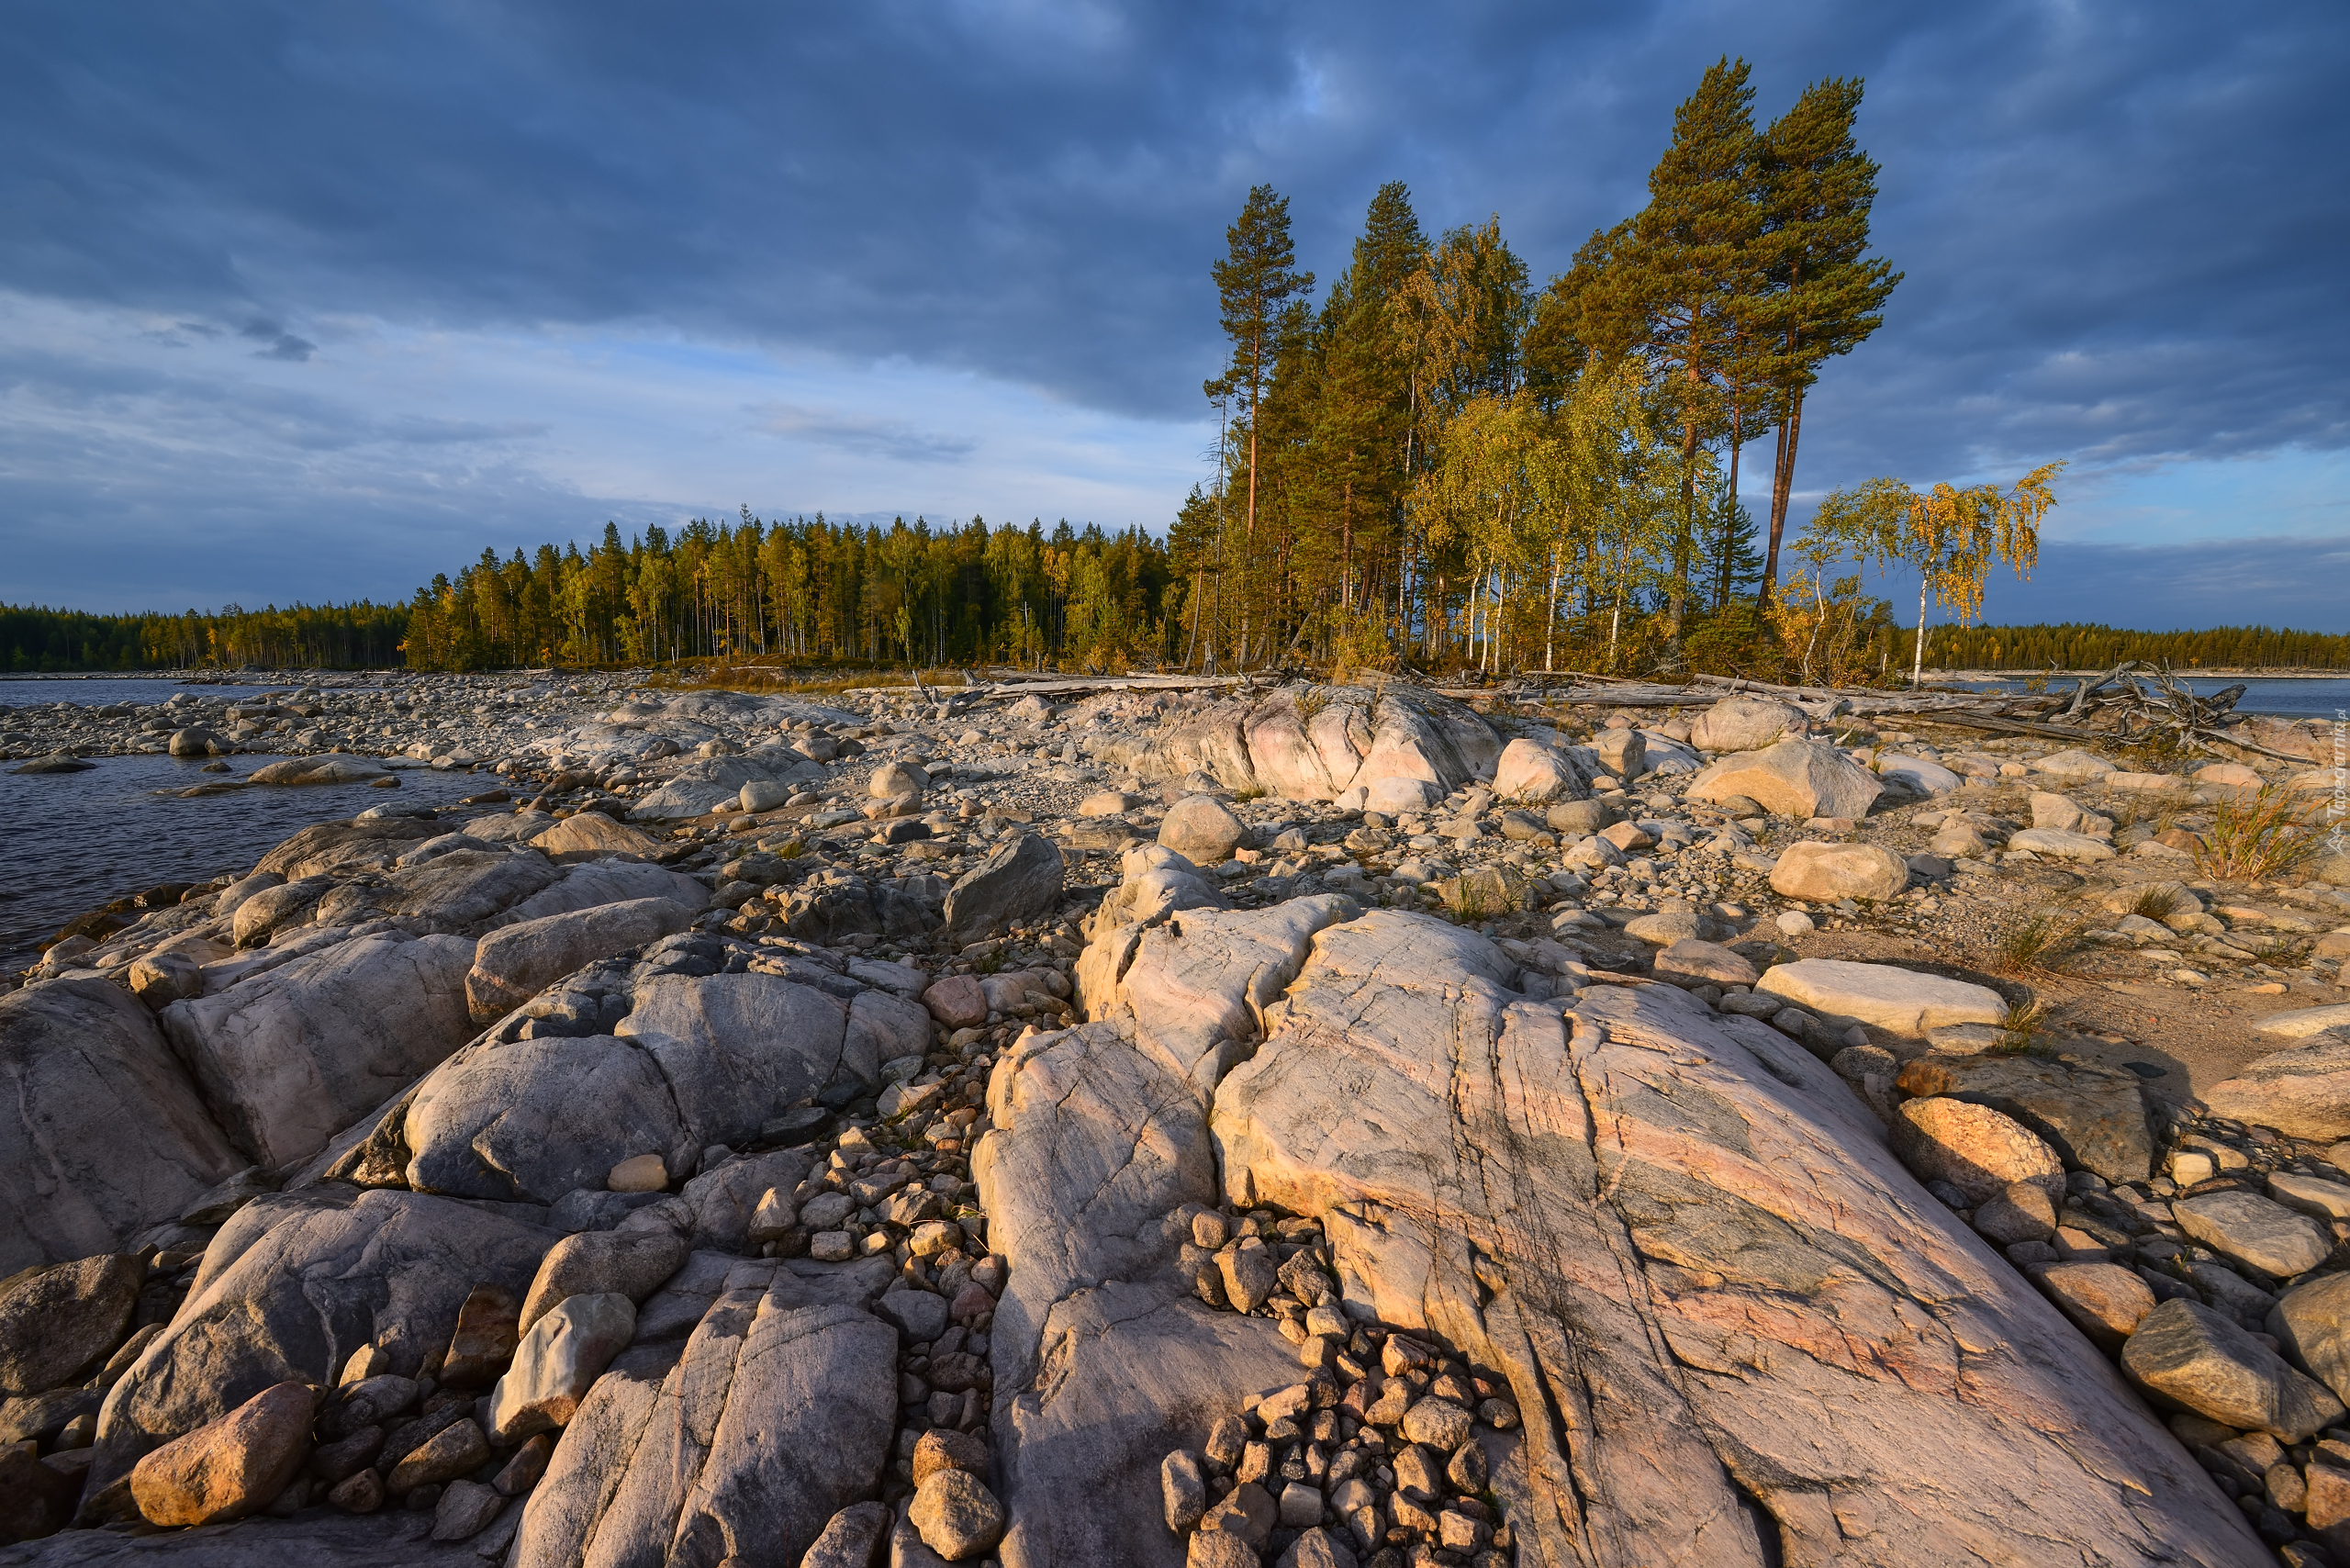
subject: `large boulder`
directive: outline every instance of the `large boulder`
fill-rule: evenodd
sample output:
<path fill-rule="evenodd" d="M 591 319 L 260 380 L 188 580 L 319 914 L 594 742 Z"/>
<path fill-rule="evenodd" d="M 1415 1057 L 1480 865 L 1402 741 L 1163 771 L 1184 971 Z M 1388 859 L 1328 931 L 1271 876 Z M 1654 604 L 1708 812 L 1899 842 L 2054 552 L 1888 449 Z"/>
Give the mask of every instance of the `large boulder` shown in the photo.
<path fill-rule="evenodd" d="M 1893 1149 L 1919 1182 L 1945 1182 L 1977 1204 L 1996 1198 L 2020 1183 L 2037 1187 L 2053 1202 L 2064 1195 L 2065 1171 L 2062 1160 L 2045 1141 L 2013 1119 L 1989 1107 L 1954 1099 L 1930 1098 L 1907 1100 L 1897 1107 L 1891 1127 Z"/>
<path fill-rule="evenodd" d="M 1784 739 L 1802 739 L 1808 734 L 1808 716 L 1791 704 L 1762 698 L 1733 696 L 1722 699 L 1690 722 L 1689 743 L 1704 751 L 1732 753 L 1759 751 Z"/>
<path fill-rule="evenodd" d="M 487 923 L 492 929 L 554 914 L 640 899 L 660 898 L 697 913 L 708 906 L 710 889 L 690 875 L 655 865 L 635 861 L 606 860 L 574 865 L 564 870 L 558 879 L 500 912 Z"/>
<path fill-rule="evenodd" d="M 1521 738 L 1512 740 L 1503 750 L 1496 763 L 1493 790 L 1500 798 L 1530 801 L 1552 801 L 1583 798 L 1588 792 L 1591 778 L 1571 752 L 1533 740 Z"/>
<path fill-rule="evenodd" d="M 1174 1568 L 1186 1561 L 1181 1540 L 1164 1528 L 1158 1467 L 1169 1449 L 1201 1446 L 1212 1423 L 1235 1408 L 1237 1392 L 1276 1388 L 1298 1380 L 1298 1359 L 1270 1319 L 1209 1310 L 1194 1298 L 1192 1277 L 1180 1266 L 1191 1211 L 1217 1200 L 1216 1157 L 1201 1101 L 1186 1078 L 1121 1036 L 1121 1025 L 1106 1022 L 1024 1039 L 1002 1058 L 989 1083 L 990 1130 L 975 1148 L 971 1168 L 990 1219 L 990 1243 L 1011 1265 L 990 1329 L 999 1490 L 1012 1520 L 999 1556 L 1007 1564 L 1116 1562 Z"/>
<path fill-rule="evenodd" d="M 267 1506 L 291 1481 L 308 1450 L 313 1409 L 312 1390 L 298 1381 L 287 1381 L 266 1388 L 227 1415 L 146 1454 L 132 1470 L 131 1491 L 142 1516 L 150 1525 L 173 1527 L 205 1525 L 239 1518 Z"/>
<path fill-rule="evenodd" d="M 693 912 L 665 898 L 647 898 L 547 916 L 496 929 L 477 942 L 464 984 L 472 1021 L 487 1025 L 523 1003 L 549 983 L 597 959 L 637 948 L 689 926 Z"/>
<path fill-rule="evenodd" d="M 843 1103 L 879 1089 L 879 1059 L 872 1056 L 874 1034 L 849 1028 L 851 1006 L 827 992 L 777 977 L 749 974 L 704 977 L 658 976 L 639 988 L 634 1009 L 618 1028 L 652 1057 L 667 1083 L 685 1126 L 699 1145 L 721 1142 L 738 1147 L 755 1137 L 764 1124 L 798 1103 L 829 1095 Z"/>
<path fill-rule="evenodd" d="M 246 1163 L 209 1113 L 147 1007 L 118 985 L 93 980 L 55 981 L 0 997 L 0 1081 L 6 1084 L 5 1112 L 0 1112 L 0 1273 L 121 1249 L 148 1226 L 174 1217 Z"/>
<path fill-rule="evenodd" d="M 771 769 L 752 759 L 739 756 L 720 756 L 687 765 L 661 787 L 643 797 L 630 811 L 631 819 L 639 822 L 677 822 L 706 815 L 722 804 L 737 801 L 744 784 L 773 778 Z"/>
<path fill-rule="evenodd" d="M 1808 958 L 1765 969 L 1757 988 L 1814 1012 L 1858 1021 L 1906 1037 L 1921 1038 L 1931 1029 L 1955 1024 L 2001 1025 L 2007 1017 L 2007 1004 L 1998 993 L 1986 987 L 1888 965 Z"/>
<path fill-rule="evenodd" d="M 217 994 L 173 1002 L 159 1016 L 162 1026 L 220 1124 L 253 1160 L 276 1167 L 317 1154 L 331 1137 L 458 1049 L 470 1031 L 464 990 L 473 944 L 453 936 L 408 937 L 394 932 L 345 941 L 250 978 Z"/>
<path fill-rule="evenodd" d="M 404 1192 L 343 1190 L 256 1199 L 218 1234 L 178 1314 L 109 1391 L 98 1420 L 92 1495 L 157 1446 L 218 1419 L 265 1389 L 288 1381 L 332 1387 L 355 1350 L 375 1345 L 390 1372 L 411 1379 L 453 1335 L 464 1299 L 480 1284 L 497 1285 L 520 1296 L 556 1233 L 460 1203 Z"/>
<path fill-rule="evenodd" d="M 476 935 L 508 909 L 559 882 L 564 873 L 539 853 L 495 849 L 460 849 L 398 869 L 380 881 L 370 879 L 346 883 L 320 900 L 316 919 L 323 924 L 346 924 L 378 917 L 391 918 L 408 932 Z"/>
<path fill-rule="evenodd" d="M 18 1396 L 40 1394 L 65 1386 L 92 1363 L 110 1354 L 125 1338 L 146 1272 L 144 1261 L 134 1254 L 100 1254 L 0 1279 L 0 1395 Z"/>
<path fill-rule="evenodd" d="M 1903 1092 L 1917 1097 L 1946 1096 L 1992 1107 L 2031 1129 L 2047 1142 L 2072 1166 L 2091 1170 L 2114 1184 L 2149 1180 L 2154 1150 L 2141 1082 L 2135 1074 L 2104 1068 L 2076 1058 L 1993 1055 L 1954 1056 L 1936 1053 L 1905 1063 L 1896 1082 Z"/>
<path fill-rule="evenodd" d="M 1192 1084 L 1203 1099 L 1230 1068 L 1251 1051 L 1262 1035 L 1264 1011 L 1295 979 L 1317 932 L 1359 913 L 1352 902 L 1342 895 L 1329 894 L 1291 900 L 1263 911 L 1191 912 L 1161 927 L 1120 927 L 1099 934 L 1079 963 L 1089 1013 L 1096 1018 L 1122 1013 L 1133 1015 L 1140 1047 L 1176 1076 Z"/>
<path fill-rule="evenodd" d="M 2232 1428 L 2266 1431 L 2283 1443 L 2300 1442 L 2344 1416 L 2344 1406 L 2327 1388 L 2297 1372 L 2276 1352 L 2236 1324 L 2197 1300 L 2174 1299 L 2162 1302 L 2144 1316 L 2121 1350 L 2121 1365 L 2132 1380 L 2160 1400 Z"/>
<path fill-rule="evenodd" d="M 1037 834 L 1022 833 L 995 848 L 956 882 L 946 897 L 944 913 L 946 935 L 957 943 L 966 943 L 1055 913 L 1060 904 L 1066 870 L 1060 849 Z"/>
<path fill-rule="evenodd" d="M 1771 874 L 1772 890 L 1787 898 L 1827 903 L 1844 899 L 1877 902 L 1897 897 L 1908 888 L 1909 873 L 1905 858 L 1878 845 L 1807 841 L 1791 845 L 1780 854 Z"/>
<path fill-rule="evenodd" d="M 1163 817 L 1156 843 L 1197 866 L 1214 866 L 1229 860 L 1247 834 L 1247 825 L 1221 801 L 1209 795 L 1191 795 L 1175 803 Z"/>
<path fill-rule="evenodd" d="M 716 1299 L 694 1328 L 674 1376 L 651 1382 L 617 1370 L 596 1382 L 566 1428 L 545 1476 L 529 1496 L 509 1562 L 518 1568 L 571 1568 L 577 1563 L 665 1563 L 712 1568 L 722 1562 L 797 1564 L 838 1510 L 873 1494 L 889 1459 L 898 1415 L 896 1330 L 856 1306 L 799 1305 L 780 1276 L 774 1286 L 730 1290 Z"/>
<path fill-rule="evenodd" d="M 1293 800 L 1328 800 L 1382 778 L 1413 778 L 1435 786 L 1439 796 L 1491 771 L 1502 747 L 1490 724 L 1465 705 L 1425 691 L 1387 687 L 1376 694 L 1353 687 L 1292 687 L 1257 697 L 1242 697 L 1209 705 L 1164 728 L 1135 759 L 1136 770 L 1147 778 L 1178 778 L 1203 770 L 1229 789 L 1260 788 Z"/>
<path fill-rule="evenodd" d="M 304 785 L 364 782 L 391 776 L 391 770 L 373 758 L 345 754 L 331 754 L 284 760 L 261 767 L 249 775 L 246 782 L 262 785 Z"/>
<path fill-rule="evenodd" d="M 2324 1383 L 2338 1398 L 2350 1394 L 2350 1273 L 2325 1274 L 2286 1292 L 2267 1318 L 2267 1330 L 2298 1363 Z"/>
<path fill-rule="evenodd" d="M 257 863 L 253 871 L 292 881 L 316 876 L 347 876 L 367 871 L 388 870 L 398 857 L 420 842 L 441 835 L 446 828 L 438 822 L 394 816 L 321 823 L 304 828 L 271 849 Z"/>
<path fill-rule="evenodd" d="M 2287 1279 L 2304 1273 L 2322 1263 L 2333 1249 L 2333 1238 L 2327 1226 L 2256 1193 L 2231 1190 L 2176 1200 L 2171 1208 L 2179 1227 L 2194 1239 L 2273 1278 Z"/>
<path fill-rule="evenodd" d="M 2335 1030 L 2312 1037 L 2309 1043 L 2272 1053 L 2255 1061 L 2236 1076 L 2210 1086 L 2203 1097 L 2213 1114 L 2272 1128 L 2294 1137 L 2326 1142 L 2350 1137 L 2350 1031 Z"/>
<path fill-rule="evenodd" d="M 610 854 L 649 855 L 660 846 L 660 841 L 646 833 L 597 812 L 581 812 L 557 821 L 528 839 L 532 846 L 549 857 L 569 854 Z"/>
<path fill-rule="evenodd" d="M 704 1142 L 680 1119 L 671 1087 L 653 1052 L 637 1042 L 599 1036 L 575 1038 L 542 1037 L 466 1049 L 433 1071 L 407 1102 L 400 1132 L 409 1157 L 404 1178 L 417 1191 L 469 1198 L 551 1204 L 576 1188 L 602 1188 L 613 1165 L 642 1155 L 658 1154 L 671 1174 L 687 1169 Z"/>
<path fill-rule="evenodd" d="M 1873 1119 L 1841 1081 L 1767 1026 L 1716 1014 L 1673 987 L 1590 987 L 1572 1009 L 1520 999 L 1491 977 L 1509 960 L 1463 958 L 1462 933 L 1423 917 L 1381 912 L 1323 931 L 1261 1047 L 1216 1087 L 1212 1114 L 1228 1203 L 1296 1211 L 1322 1219 L 1348 1315 L 1440 1335 L 1473 1367 L 1493 1369 L 1527 1414 L 1521 1448 L 1495 1471 L 1520 1561 L 1713 1563 L 1954 1561 L 1975 1540 L 2016 1562 L 2047 1564 L 2175 1558 L 2250 1565 L 2261 1551 L 2239 1512 L 2143 1410 L 2081 1334 L 1905 1172 L 1863 1126 Z M 1758 1540 L 1750 1507 L 1768 1516 L 1774 1551 Z"/>
<path fill-rule="evenodd" d="M 1816 817 L 1863 818 L 1884 789 L 1877 778 L 1833 745 L 1789 739 L 1761 750 L 1723 756 L 1699 772 L 1686 790 L 1686 799 L 1701 801 L 1722 801 L 1743 795 L 1774 814 L 1806 819 Z"/>
<path fill-rule="evenodd" d="M 2339 1002 L 2272 1014 L 2260 1021 L 2255 1027 L 2264 1035 L 2285 1039 L 2305 1039 L 2330 1030 L 2350 1030 L 2350 1002 Z"/>

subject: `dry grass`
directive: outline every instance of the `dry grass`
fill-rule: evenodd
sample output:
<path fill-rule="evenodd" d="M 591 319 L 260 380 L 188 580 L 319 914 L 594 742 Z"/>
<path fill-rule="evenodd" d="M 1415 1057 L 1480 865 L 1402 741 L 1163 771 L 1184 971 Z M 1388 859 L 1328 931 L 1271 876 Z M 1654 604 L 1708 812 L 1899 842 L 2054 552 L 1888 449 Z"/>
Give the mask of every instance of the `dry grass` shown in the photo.
<path fill-rule="evenodd" d="M 2150 886 L 2143 890 L 2127 913 L 2159 922 L 2170 913 L 2175 904 L 2177 896 L 2171 888 L 2161 886 Z"/>
<path fill-rule="evenodd" d="M 2212 821 L 2193 857 L 2199 873 L 2218 880 L 2258 880 L 2281 875 L 2317 855 L 2323 842 L 2311 827 L 2311 808 L 2297 802 L 2289 790 L 2270 783 L 2250 800 L 2224 799 L 2214 809 Z"/>
<path fill-rule="evenodd" d="M 2076 918 L 2044 911 L 2004 930 L 1992 946 L 1998 968 L 2009 973 L 2063 972 L 2078 954 L 2086 926 Z"/>
<path fill-rule="evenodd" d="M 2314 945 L 2312 938 L 2288 935 L 2269 938 L 2253 949 L 2253 957 L 2256 961 L 2280 969 L 2299 967 L 2305 962 Z"/>
<path fill-rule="evenodd" d="M 2049 1020 L 2048 1009 L 2039 998 L 2035 997 L 2019 1005 L 2011 1008 L 2001 1026 L 2000 1039 L 1991 1049 L 2000 1054 L 2016 1055 L 2028 1053 L 2035 1047 L 2038 1030 Z"/>

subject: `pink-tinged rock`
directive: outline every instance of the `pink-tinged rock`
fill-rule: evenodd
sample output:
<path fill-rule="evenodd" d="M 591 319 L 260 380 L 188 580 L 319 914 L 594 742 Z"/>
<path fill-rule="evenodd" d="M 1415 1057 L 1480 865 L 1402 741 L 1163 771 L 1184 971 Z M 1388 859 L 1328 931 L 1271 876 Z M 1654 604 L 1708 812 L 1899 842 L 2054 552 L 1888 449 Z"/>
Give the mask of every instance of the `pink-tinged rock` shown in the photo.
<path fill-rule="evenodd" d="M 932 983 L 923 992 L 921 1000 L 938 1023 L 949 1028 L 973 1027 L 984 1024 L 989 1011 L 983 986 L 979 978 L 968 975 L 949 975 Z"/>
<path fill-rule="evenodd" d="M 308 1451 L 315 1404 L 312 1390 L 306 1384 L 288 1381 L 263 1390 L 226 1416 L 156 1449 L 141 1458 L 131 1473 L 131 1492 L 141 1514 L 151 1524 L 170 1527 L 202 1525 L 239 1518 L 264 1507 L 292 1481 Z"/>
<path fill-rule="evenodd" d="M 2041 1188 L 2053 1201 L 2062 1198 L 2065 1178 L 2063 1163 L 2046 1143 L 2016 1121 L 1991 1108 L 1953 1098 L 1912 1099 L 1899 1105 L 1892 1128 L 1892 1148 L 1920 1182 L 1944 1180 L 1978 1203 L 2001 1195 L 2013 1183 L 2027 1182 Z"/>

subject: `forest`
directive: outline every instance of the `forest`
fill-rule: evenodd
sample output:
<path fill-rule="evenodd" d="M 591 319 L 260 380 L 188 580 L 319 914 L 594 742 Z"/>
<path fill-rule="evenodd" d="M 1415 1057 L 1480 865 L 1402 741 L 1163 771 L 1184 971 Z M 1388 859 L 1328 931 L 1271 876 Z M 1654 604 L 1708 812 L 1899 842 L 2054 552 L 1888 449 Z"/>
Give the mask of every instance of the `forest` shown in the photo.
<path fill-rule="evenodd" d="M 1324 291 L 1297 263 L 1285 197 L 1253 187 L 1212 266 L 1225 362 L 1202 389 L 1216 431 L 1211 466 L 1164 532 L 968 521 L 711 519 L 498 555 L 495 550 L 419 588 L 408 602 L 136 616 L 0 609 L 0 669 L 372 666 L 440 669 L 711 660 L 789 664 L 1003 664 L 1066 668 L 1409 670 L 1447 678 L 1561 668 L 1648 677 L 1708 672 L 1808 682 L 1894 682 L 1912 669 L 2102 667 L 2135 655 L 2182 666 L 2350 667 L 2350 638 L 2246 627 L 2154 634 L 2091 626 L 1977 626 L 1994 566 L 2029 574 L 2063 463 L 2045 464 L 2008 487 L 1874 479 L 1828 495 L 1792 538 L 1787 532 L 1807 397 L 1820 375 L 1874 332 L 1901 275 L 1869 249 L 1878 168 L 1854 140 L 1862 82 L 1818 81 L 1759 127 L 1746 62 L 1722 59 L 1681 106 L 1640 210 L 1591 235 L 1563 271 L 1539 286 L 1494 218 L 1428 236 L 1400 182 L 1374 194 L 1347 265 Z M 1862 586 L 1870 565 L 1914 572 L 1922 640 Z M 1761 519 L 1740 501 L 1750 448 L 1769 466 Z"/>

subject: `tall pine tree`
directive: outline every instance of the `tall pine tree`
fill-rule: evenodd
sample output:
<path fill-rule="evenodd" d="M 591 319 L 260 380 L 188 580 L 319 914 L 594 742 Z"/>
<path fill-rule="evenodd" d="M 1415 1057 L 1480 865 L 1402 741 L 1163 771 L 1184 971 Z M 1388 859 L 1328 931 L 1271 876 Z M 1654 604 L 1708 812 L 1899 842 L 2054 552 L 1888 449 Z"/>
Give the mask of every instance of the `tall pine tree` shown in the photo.
<path fill-rule="evenodd" d="M 1852 127 L 1863 91 L 1858 78 L 1813 83 L 1764 135 L 1762 154 L 1762 229 L 1757 241 L 1771 286 L 1758 310 L 1760 332 L 1766 341 L 1778 428 L 1761 594 L 1767 599 L 1775 587 L 1778 558 L 1791 491 L 1805 397 L 1823 360 L 1851 352 L 1881 324 L 1883 307 L 1900 277 L 1882 258 L 1866 257 L 1878 166 L 1856 147 Z"/>

